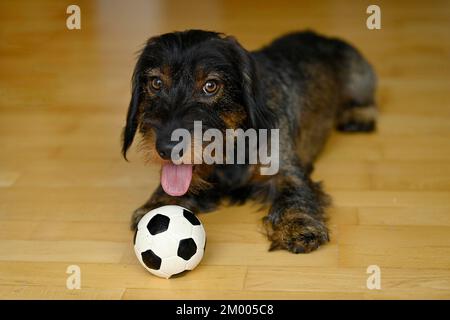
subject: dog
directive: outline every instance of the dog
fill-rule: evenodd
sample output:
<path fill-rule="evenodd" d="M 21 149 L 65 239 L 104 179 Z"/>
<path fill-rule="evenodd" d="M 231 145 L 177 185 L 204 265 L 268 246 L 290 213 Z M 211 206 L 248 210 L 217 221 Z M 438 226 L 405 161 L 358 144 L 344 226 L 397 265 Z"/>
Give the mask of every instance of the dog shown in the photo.
<path fill-rule="evenodd" d="M 339 39 L 326 37 L 310 31 L 296 32 L 285 35 L 259 50 L 250 52 L 244 49 L 234 37 L 210 31 L 188 30 L 181 32 L 173 32 L 150 38 L 141 52 L 133 72 L 131 98 L 122 135 L 122 153 L 125 158 L 137 132 L 141 135 L 140 148 L 147 160 L 161 164 L 161 183 L 147 202 L 133 213 L 131 225 L 134 230 L 142 216 L 152 209 L 163 205 L 176 204 L 197 212 L 209 212 L 225 201 L 231 204 L 241 204 L 249 200 L 260 202 L 269 211 L 262 221 L 270 243 L 269 250 L 284 249 L 294 253 L 309 253 L 329 241 L 329 231 L 326 224 L 326 209 L 331 201 L 319 182 L 313 182 L 310 177 L 314 162 L 333 129 L 348 132 L 372 132 L 376 126 L 377 108 L 375 103 L 376 75 L 370 64 L 354 47 Z M 279 171 L 273 175 L 261 175 L 256 164 L 213 164 L 175 165 L 169 158 L 175 143 L 171 140 L 171 132 L 178 127 L 193 131 L 193 122 L 200 120 L 204 128 L 216 128 L 223 131 L 229 128 L 279 129 Z"/>

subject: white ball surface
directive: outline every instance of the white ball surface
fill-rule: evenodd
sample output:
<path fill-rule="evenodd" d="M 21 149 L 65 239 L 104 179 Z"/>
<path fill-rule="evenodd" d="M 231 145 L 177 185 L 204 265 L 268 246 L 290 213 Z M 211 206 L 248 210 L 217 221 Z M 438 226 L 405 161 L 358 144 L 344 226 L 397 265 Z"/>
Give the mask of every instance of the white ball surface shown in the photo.
<path fill-rule="evenodd" d="M 206 235 L 203 226 L 198 218 L 190 211 L 180 206 L 172 205 L 168 205 L 151 210 L 143 217 L 138 224 L 134 241 L 134 247 L 136 255 L 141 264 L 150 272 L 159 277 L 168 278 L 188 270 L 193 270 L 199 263 L 203 257 L 206 241 Z"/>

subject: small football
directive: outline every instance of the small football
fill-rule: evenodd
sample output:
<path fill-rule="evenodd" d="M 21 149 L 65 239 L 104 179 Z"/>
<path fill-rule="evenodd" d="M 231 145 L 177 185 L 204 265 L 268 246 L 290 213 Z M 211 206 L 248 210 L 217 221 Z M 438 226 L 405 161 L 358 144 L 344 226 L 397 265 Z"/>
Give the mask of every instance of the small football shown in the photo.
<path fill-rule="evenodd" d="M 201 222 L 190 210 L 176 205 L 168 205 L 151 210 L 139 221 L 134 240 L 134 247 L 136 255 L 141 264 L 150 272 L 158 277 L 168 278 L 180 275 L 186 271 L 194 269 L 202 259 L 205 247 L 206 239 L 205 231 Z"/>

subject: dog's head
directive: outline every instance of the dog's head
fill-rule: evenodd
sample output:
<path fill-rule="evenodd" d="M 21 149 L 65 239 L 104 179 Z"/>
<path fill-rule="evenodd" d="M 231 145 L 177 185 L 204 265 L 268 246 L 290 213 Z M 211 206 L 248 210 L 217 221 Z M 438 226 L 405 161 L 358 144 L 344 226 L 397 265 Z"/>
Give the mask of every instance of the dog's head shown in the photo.
<path fill-rule="evenodd" d="M 125 158 L 128 149 L 132 143 L 137 130 L 142 134 L 144 146 L 153 151 L 151 157 L 164 159 L 161 181 L 165 191 L 173 195 L 180 195 L 186 192 L 192 178 L 192 165 L 175 166 L 167 163 L 170 158 L 172 148 L 176 142 L 171 141 L 171 135 L 174 130 L 180 128 L 192 131 L 194 127 L 194 121 L 202 121 L 203 130 L 213 127 L 222 131 L 228 128 L 264 128 L 268 129 L 272 127 L 273 116 L 264 103 L 257 68 L 252 57 L 235 39 L 218 33 L 198 30 L 188 30 L 190 31 L 170 33 L 149 39 L 141 53 L 135 67 L 132 80 L 132 94 L 123 135 L 122 151 Z"/>

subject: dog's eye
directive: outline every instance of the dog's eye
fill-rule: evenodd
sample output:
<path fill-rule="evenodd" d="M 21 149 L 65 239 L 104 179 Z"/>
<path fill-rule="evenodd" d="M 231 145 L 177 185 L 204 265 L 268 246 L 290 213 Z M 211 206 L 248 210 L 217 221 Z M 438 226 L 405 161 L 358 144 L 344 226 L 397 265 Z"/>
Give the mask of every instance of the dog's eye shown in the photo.
<path fill-rule="evenodd" d="M 212 95 L 218 90 L 218 86 L 217 82 L 213 80 L 208 80 L 203 87 L 203 90 L 206 95 Z"/>
<path fill-rule="evenodd" d="M 151 80 L 150 85 L 151 83 L 151 88 L 156 91 L 159 91 L 162 87 L 163 83 L 161 79 L 157 77 L 153 77 Z"/>

